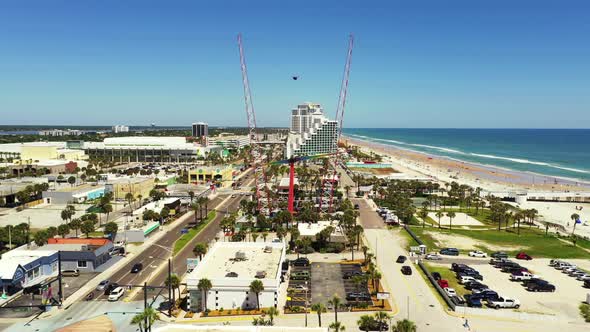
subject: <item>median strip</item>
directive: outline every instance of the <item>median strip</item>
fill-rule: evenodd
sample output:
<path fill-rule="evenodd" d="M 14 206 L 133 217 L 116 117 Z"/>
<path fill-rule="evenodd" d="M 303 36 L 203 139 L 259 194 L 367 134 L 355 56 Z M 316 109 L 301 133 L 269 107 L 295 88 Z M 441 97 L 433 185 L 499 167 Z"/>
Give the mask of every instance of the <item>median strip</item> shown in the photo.
<path fill-rule="evenodd" d="M 174 244 L 173 253 L 173 257 L 184 248 L 206 225 L 216 217 L 216 211 L 214 210 L 209 212 L 206 218 L 200 223 L 196 227 L 189 229 L 189 231 L 181 236 Z"/>

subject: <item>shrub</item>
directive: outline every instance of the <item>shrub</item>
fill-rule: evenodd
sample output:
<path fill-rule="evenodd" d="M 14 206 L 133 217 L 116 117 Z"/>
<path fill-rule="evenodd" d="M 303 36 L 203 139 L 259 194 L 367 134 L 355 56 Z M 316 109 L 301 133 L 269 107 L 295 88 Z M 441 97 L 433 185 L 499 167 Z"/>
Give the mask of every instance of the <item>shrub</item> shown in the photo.
<path fill-rule="evenodd" d="M 579 305 L 580 313 L 584 318 L 586 322 L 590 322 L 590 305 L 585 303 L 583 303 Z"/>

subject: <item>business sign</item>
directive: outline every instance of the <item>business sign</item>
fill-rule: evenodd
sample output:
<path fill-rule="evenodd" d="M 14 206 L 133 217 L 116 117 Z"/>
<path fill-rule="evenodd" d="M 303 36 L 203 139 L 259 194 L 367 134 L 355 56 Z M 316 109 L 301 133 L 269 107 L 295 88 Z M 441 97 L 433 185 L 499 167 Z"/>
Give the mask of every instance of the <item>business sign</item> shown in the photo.
<path fill-rule="evenodd" d="M 22 280 L 24 281 L 24 273 L 25 273 L 22 267 L 18 265 L 17 269 L 16 269 L 12 279 L 13 284 Z"/>
<path fill-rule="evenodd" d="M 199 261 L 198 258 L 187 258 L 187 270 L 193 270 L 197 266 Z"/>
<path fill-rule="evenodd" d="M 388 292 L 378 292 L 376 295 L 377 299 L 380 300 L 386 300 L 390 298 L 390 293 Z"/>

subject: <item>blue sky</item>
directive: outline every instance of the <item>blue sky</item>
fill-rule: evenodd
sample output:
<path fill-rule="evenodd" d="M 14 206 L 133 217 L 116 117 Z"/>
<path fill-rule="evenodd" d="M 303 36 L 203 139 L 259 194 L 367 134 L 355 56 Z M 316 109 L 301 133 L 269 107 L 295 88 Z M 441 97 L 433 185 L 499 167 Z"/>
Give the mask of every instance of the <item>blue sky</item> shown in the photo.
<path fill-rule="evenodd" d="M 213 125 L 246 125 L 236 37 L 238 32 L 243 32 L 254 105 L 260 126 L 288 126 L 289 110 L 302 100 L 323 103 L 328 114 L 334 116 L 346 52 L 348 33 L 354 33 L 355 40 L 348 100 L 344 122 L 346 127 L 588 128 L 590 121 L 590 19 L 590 1 L 471 1 L 217 1 L 126 1 L 116 0 L 94 1 L 23 1 L 0 1 L 0 124 L 109 125 L 119 123 L 134 125 L 187 125 L 194 121 L 206 121 Z M 301 75 L 299 81 L 291 81 L 291 74 Z"/>

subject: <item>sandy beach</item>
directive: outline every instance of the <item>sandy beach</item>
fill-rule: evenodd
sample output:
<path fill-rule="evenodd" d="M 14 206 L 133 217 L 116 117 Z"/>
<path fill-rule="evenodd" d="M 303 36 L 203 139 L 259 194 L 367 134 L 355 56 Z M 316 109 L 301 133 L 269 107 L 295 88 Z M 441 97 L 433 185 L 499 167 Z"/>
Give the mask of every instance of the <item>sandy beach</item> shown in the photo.
<path fill-rule="evenodd" d="M 384 162 L 392 163 L 394 169 L 409 178 L 428 178 L 443 185 L 453 181 L 470 186 L 474 188 L 480 187 L 485 192 L 590 192 L 590 184 L 564 179 L 524 172 L 519 172 L 490 166 L 464 162 L 443 157 L 406 150 L 383 144 L 346 137 L 344 139 L 347 144 L 359 146 L 366 153 L 372 152 L 385 156 Z M 571 231 L 574 227 L 570 216 L 574 213 L 580 214 L 582 222 L 588 222 L 589 226 L 579 225 L 576 229 L 576 234 L 590 236 L 590 204 L 582 203 L 538 202 L 526 202 L 519 207 L 526 209 L 533 208 L 538 210 L 541 216 L 539 219 L 559 223 Z M 583 207 L 577 211 L 576 207 Z"/>

